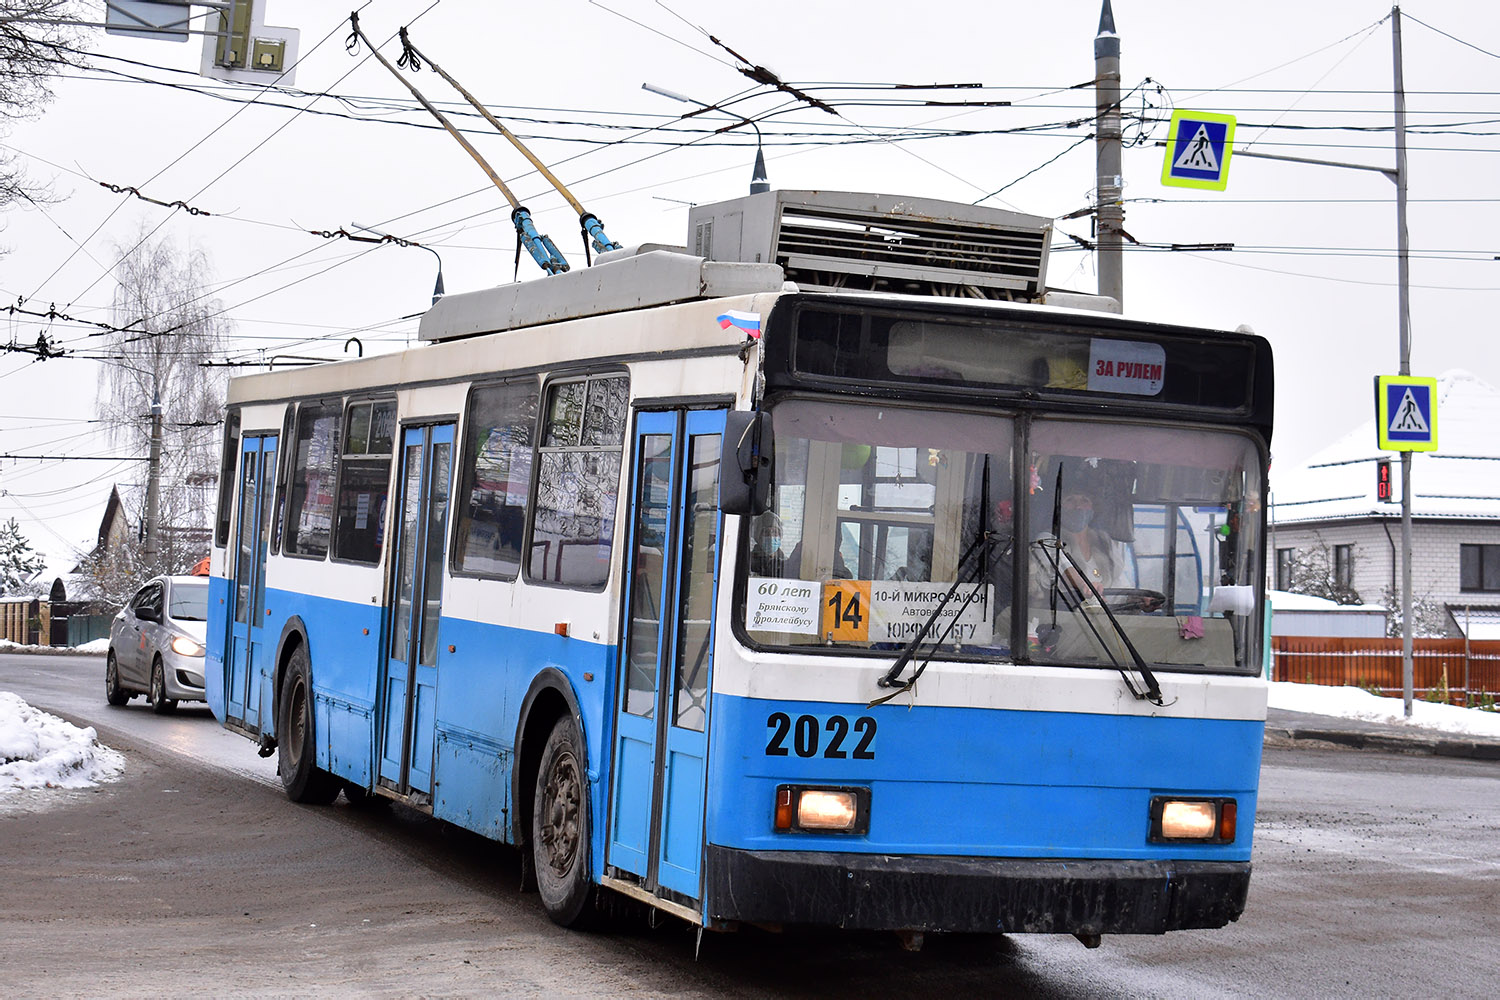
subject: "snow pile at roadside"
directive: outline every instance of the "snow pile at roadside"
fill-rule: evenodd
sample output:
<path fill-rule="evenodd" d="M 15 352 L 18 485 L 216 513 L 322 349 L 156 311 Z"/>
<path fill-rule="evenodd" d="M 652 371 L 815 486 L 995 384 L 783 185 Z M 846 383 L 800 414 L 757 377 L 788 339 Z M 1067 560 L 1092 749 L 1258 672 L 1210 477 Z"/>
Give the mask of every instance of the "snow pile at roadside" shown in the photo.
<path fill-rule="evenodd" d="M 1413 727 L 1481 737 L 1500 738 L 1500 713 L 1490 712 L 1416 700 L 1413 704 L 1413 714 L 1410 720 L 1405 719 L 1402 699 L 1377 696 L 1357 687 L 1338 687 L 1288 682 L 1272 682 L 1269 686 L 1269 707 L 1277 709 Z"/>
<path fill-rule="evenodd" d="M 57 647 L 14 643 L 10 640 L 0 639 L 0 653 L 17 653 L 51 655 L 94 654 L 102 654 L 107 652 L 109 647 L 109 638 L 102 638 L 72 647 L 62 646 Z"/>
<path fill-rule="evenodd" d="M 0 794 L 18 789 L 33 788 L 85 788 L 118 778 L 124 770 L 124 755 L 97 742 L 93 727 L 81 729 L 57 717 L 35 709 L 13 693 L 0 690 Z"/>

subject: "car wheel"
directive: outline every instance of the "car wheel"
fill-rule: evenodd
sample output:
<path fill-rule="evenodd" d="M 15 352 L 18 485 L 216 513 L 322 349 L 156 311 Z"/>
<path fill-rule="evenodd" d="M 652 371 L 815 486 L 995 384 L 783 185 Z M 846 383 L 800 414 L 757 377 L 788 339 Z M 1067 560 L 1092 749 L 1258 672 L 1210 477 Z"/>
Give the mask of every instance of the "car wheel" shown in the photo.
<path fill-rule="evenodd" d="M 167 698 L 165 686 L 164 669 L 161 659 L 158 655 L 153 661 L 148 699 L 153 712 L 159 715 L 165 715 L 175 713 L 178 704 L 176 700 Z"/>
<path fill-rule="evenodd" d="M 285 792 L 290 800 L 300 803 L 326 805 L 335 799 L 343 784 L 330 774 L 316 767 L 316 746 L 309 660 L 304 646 L 298 646 L 293 652 L 287 667 L 281 691 L 278 733 L 278 768 Z"/>
<path fill-rule="evenodd" d="M 592 914 L 593 887 L 589 870 L 590 819 L 582 739 L 572 718 L 565 716 L 555 724 L 544 747 L 536 780 L 531 827 L 532 862 L 543 907 L 553 922 L 566 927 L 581 927 Z"/>
<path fill-rule="evenodd" d="M 123 706 L 130 700 L 131 694 L 123 689 L 120 683 L 117 660 L 114 651 L 110 650 L 107 655 L 105 686 L 107 703 L 112 706 Z"/>

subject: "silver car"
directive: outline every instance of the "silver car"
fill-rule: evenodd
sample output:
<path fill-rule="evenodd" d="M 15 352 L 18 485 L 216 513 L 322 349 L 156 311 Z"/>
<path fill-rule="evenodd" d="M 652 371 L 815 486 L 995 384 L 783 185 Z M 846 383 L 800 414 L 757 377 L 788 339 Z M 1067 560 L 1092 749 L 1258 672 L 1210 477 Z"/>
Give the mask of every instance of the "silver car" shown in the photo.
<path fill-rule="evenodd" d="M 173 713 L 179 701 L 204 701 L 204 644 L 206 633 L 208 582 L 205 577 L 183 576 L 163 576 L 152 579 L 139 590 L 113 620 L 106 669 L 106 696 L 110 705 L 125 705 L 135 694 L 144 694 L 156 714 Z"/>

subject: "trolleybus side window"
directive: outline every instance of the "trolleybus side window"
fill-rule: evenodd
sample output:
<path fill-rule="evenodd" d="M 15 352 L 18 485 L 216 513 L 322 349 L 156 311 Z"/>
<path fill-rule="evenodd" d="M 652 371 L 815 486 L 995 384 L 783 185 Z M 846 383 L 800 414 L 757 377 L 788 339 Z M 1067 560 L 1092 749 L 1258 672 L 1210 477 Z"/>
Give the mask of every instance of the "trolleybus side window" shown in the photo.
<path fill-rule="evenodd" d="M 591 588 L 607 581 L 619 486 L 628 397 L 628 380 L 623 374 L 554 381 L 548 386 L 528 563 L 528 578 Z"/>
<path fill-rule="evenodd" d="M 224 441 L 219 481 L 218 504 L 215 544 L 220 547 L 227 545 L 231 519 L 231 502 L 234 491 L 236 462 L 240 454 L 239 435 L 241 415 L 239 409 L 231 409 L 226 413 Z"/>
<path fill-rule="evenodd" d="M 524 540 L 525 512 L 529 497 L 533 465 L 533 438 L 539 394 L 534 380 L 476 387 L 471 394 L 467 414 L 453 562 L 456 572 L 513 580 L 520 567 Z"/>
<path fill-rule="evenodd" d="M 397 406 L 393 399 L 351 403 L 346 412 L 343 454 L 340 471 L 336 532 L 334 542 L 334 558 L 373 565 L 381 559 Z"/>
<path fill-rule="evenodd" d="M 327 402 L 306 403 L 299 406 L 284 544 L 284 554 L 320 558 L 328 553 L 334 506 L 335 477 L 342 406 L 339 399 Z"/>
<path fill-rule="evenodd" d="M 288 444 L 292 439 L 296 416 L 296 406 L 290 404 L 286 407 L 280 439 L 281 445 L 277 450 L 276 457 L 274 508 L 274 515 L 271 527 L 270 554 L 280 554 L 281 549 L 289 474 L 291 463 Z"/>

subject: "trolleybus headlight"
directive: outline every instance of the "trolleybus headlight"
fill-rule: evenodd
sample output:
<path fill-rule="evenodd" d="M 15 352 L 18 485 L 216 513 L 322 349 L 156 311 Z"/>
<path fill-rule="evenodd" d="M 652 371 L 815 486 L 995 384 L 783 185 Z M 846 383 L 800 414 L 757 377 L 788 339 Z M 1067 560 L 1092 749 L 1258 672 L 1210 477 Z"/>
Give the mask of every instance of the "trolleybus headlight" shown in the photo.
<path fill-rule="evenodd" d="M 863 833 L 868 830 L 869 816 L 869 789 L 856 787 L 828 788 L 782 785 L 776 789 L 775 828 L 779 831 L 809 831 L 847 833 Z"/>
<path fill-rule="evenodd" d="M 173 638 L 171 642 L 171 647 L 173 651 L 181 655 L 191 657 L 204 656 L 204 647 L 193 639 L 180 635 Z"/>
<path fill-rule="evenodd" d="M 1204 799 L 1177 799 L 1158 797 L 1151 800 L 1150 811 L 1150 839 L 1155 842 L 1172 841 L 1192 841 L 1208 843 L 1230 843 L 1236 838 L 1237 800 L 1220 798 Z"/>

